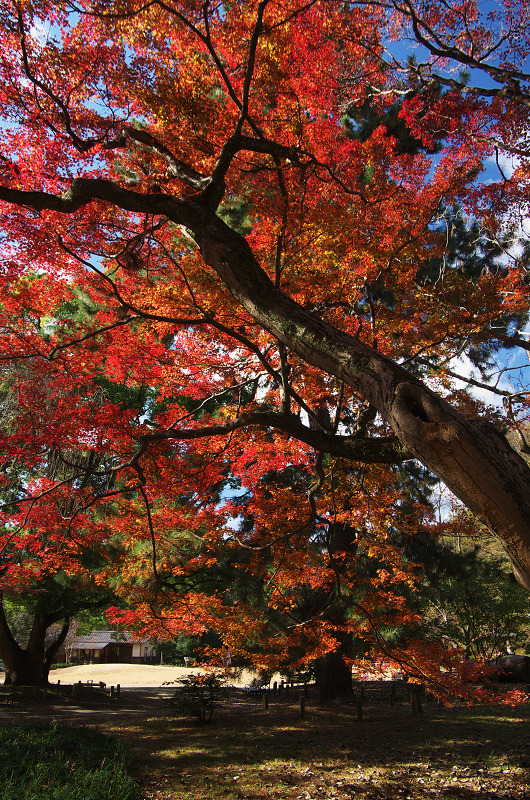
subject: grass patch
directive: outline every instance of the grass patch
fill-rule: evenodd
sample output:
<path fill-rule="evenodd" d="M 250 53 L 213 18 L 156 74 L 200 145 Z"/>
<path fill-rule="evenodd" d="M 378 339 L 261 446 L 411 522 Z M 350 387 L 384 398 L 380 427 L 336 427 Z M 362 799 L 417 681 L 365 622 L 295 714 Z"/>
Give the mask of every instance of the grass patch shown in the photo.
<path fill-rule="evenodd" d="M 0 729 L 0 786 L 2 800 L 106 800 L 135 800 L 140 797 L 138 785 L 129 774 L 127 757 L 123 745 L 99 731 L 52 724 L 15 725 Z"/>

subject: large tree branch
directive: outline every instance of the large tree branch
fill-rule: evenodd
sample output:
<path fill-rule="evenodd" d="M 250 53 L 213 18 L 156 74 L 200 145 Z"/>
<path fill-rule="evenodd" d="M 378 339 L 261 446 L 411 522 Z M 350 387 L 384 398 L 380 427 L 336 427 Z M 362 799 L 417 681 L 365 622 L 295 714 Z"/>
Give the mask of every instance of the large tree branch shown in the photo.
<path fill-rule="evenodd" d="M 256 427 L 280 430 L 309 445 L 319 452 L 354 461 L 374 463 L 395 463 L 407 460 L 410 456 L 395 437 L 344 436 L 317 431 L 304 426 L 297 416 L 286 414 L 278 414 L 270 412 L 255 412 L 241 415 L 228 422 L 186 429 L 172 428 L 144 435 L 141 440 L 141 452 L 145 452 L 149 446 L 155 443 L 168 440 L 192 440 L 217 436 L 225 436 L 239 429 Z"/>
<path fill-rule="evenodd" d="M 213 267 L 232 293 L 261 325 L 309 363 L 337 377 L 360 392 L 391 426 L 403 446 L 443 481 L 503 542 L 520 581 L 530 588 L 530 469 L 492 424 L 472 422 L 393 361 L 361 341 L 338 330 L 300 306 L 277 288 L 258 264 L 245 240 L 212 215 L 208 215 L 193 229 L 205 261 Z"/>
<path fill-rule="evenodd" d="M 58 635 L 46 649 L 44 661 L 46 673 L 50 670 L 53 664 L 55 657 L 61 646 L 64 642 L 68 634 L 70 626 L 70 619 L 68 616 L 64 622 Z"/>
<path fill-rule="evenodd" d="M 513 346 L 517 346 L 525 349 L 530 352 L 530 339 L 525 339 L 521 337 L 517 336 L 500 333 L 496 333 L 493 329 L 493 334 L 501 341 L 508 345 Z"/>
<path fill-rule="evenodd" d="M 128 138 L 152 148 L 156 152 L 165 160 L 168 165 L 168 174 L 172 177 L 179 178 L 184 183 L 198 190 L 204 189 L 210 182 L 210 178 L 198 172 L 173 154 L 170 150 L 147 131 L 138 129 L 132 126 L 124 126 L 122 135 L 105 145 L 105 149 L 111 149 L 124 146 Z"/>
<path fill-rule="evenodd" d="M 183 213 L 186 202 L 163 194 L 153 194 L 145 195 L 121 187 L 113 181 L 102 179 L 77 178 L 73 180 L 70 188 L 60 195 L 55 195 L 40 191 L 30 191 L 14 189 L 4 186 L 0 186 L 0 199 L 12 204 L 33 209 L 37 211 L 50 210 L 67 214 L 74 213 L 95 200 L 107 201 L 125 210 L 141 213 L 159 214 L 163 216 L 165 207 L 176 205 L 172 215 L 180 213 L 176 209 L 182 205 Z"/>
<path fill-rule="evenodd" d="M 520 581 L 530 588 L 530 468 L 492 424 L 469 420 L 400 366 L 365 343 L 335 328 L 298 304 L 276 287 L 258 263 L 245 239 L 226 225 L 208 206 L 197 198 L 177 199 L 160 194 L 144 195 L 124 189 L 109 181 L 77 179 L 67 193 L 59 197 L 41 192 L 27 192 L 0 187 L 0 199 L 41 210 L 47 208 L 71 214 L 94 199 L 104 200 L 131 211 L 165 215 L 172 221 L 189 229 L 200 247 L 205 262 L 214 269 L 233 295 L 259 324 L 310 364 L 338 378 L 364 396 L 391 426 L 405 451 L 411 453 L 436 475 L 502 540 Z"/>

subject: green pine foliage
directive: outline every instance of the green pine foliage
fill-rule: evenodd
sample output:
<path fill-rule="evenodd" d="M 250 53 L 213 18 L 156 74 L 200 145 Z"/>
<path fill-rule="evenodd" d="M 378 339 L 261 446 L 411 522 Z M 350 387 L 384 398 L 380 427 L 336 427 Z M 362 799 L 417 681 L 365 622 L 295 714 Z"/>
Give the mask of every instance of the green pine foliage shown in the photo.
<path fill-rule="evenodd" d="M 362 105 L 349 105 L 342 119 L 343 130 L 349 138 L 362 142 L 367 141 L 378 128 L 385 127 L 386 135 L 395 139 L 395 150 L 397 154 L 406 154 L 413 155 L 423 150 L 431 154 L 439 152 L 442 146 L 440 141 L 446 136 L 446 131 L 440 131 L 432 148 L 428 148 L 418 139 L 412 135 L 405 120 L 400 114 L 405 100 L 410 99 L 418 95 L 418 91 L 414 89 L 403 91 L 391 105 L 384 105 L 377 97 L 375 93 L 369 94 Z M 441 93 L 438 87 L 436 97 Z"/>
<path fill-rule="evenodd" d="M 527 651 L 530 641 L 530 599 L 526 590 L 514 580 L 508 561 L 494 547 L 491 553 L 464 537 L 443 536 L 435 539 L 427 532 L 424 536 L 404 537 L 402 543 L 405 556 L 420 567 L 423 579 L 414 596 L 409 598 L 422 616 L 422 624 L 416 635 L 434 642 L 442 642 L 458 647 L 468 659 L 489 659 L 500 653 Z"/>

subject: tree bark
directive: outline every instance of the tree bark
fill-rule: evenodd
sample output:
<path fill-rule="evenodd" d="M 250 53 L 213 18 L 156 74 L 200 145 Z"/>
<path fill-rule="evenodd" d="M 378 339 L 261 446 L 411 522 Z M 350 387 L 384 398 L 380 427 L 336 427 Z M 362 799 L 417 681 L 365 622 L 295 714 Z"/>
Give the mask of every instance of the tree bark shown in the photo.
<path fill-rule="evenodd" d="M 347 696 L 353 694 L 353 688 L 351 668 L 344 660 L 346 653 L 349 636 L 345 633 L 339 640 L 339 644 L 336 650 L 329 652 L 322 658 L 318 660 L 316 667 L 316 678 L 320 702 L 328 702 L 331 700 Z"/>
<path fill-rule="evenodd" d="M 491 423 L 471 421 L 397 364 L 365 343 L 335 328 L 309 312 L 279 290 L 260 267 L 244 239 L 211 213 L 194 231 L 206 262 L 213 267 L 233 294 L 257 322 L 309 363 L 339 378 L 362 394 L 390 425 L 404 448 L 441 479 L 466 506 L 502 541 L 519 581 L 530 591 L 530 470 L 521 456 L 513 450 L 506 439 Z"/>
<path fill-rule="evenodd" d="M 23 648 L 18 644 L 13 636 L 6 618 L 3 605 L 0 597 L 0 656 L 5 666 L 5 685 L 44 686 L 48 685 L 48 675 L 55 655 L 67 634 L 69 625 L 69 619 L 63 626 L 57 639 L 46 649 L 45 645 L 46 633 L 49 627 L 55 620 L 50 617 L 44 617 L 37 612 L 34 618 L 32 628 L 27 646 Z"/>
<path fill-rule="evenodd" d="M 49 681 L 49 672 L 53 664 L 56 655 L 59 649 L 64 642 L 68 633 L 70 626 L 70 618 L 67 618 L 64 623 L 56 639 L 46 648 L 43 667 L 43 678 L 46 685 Z"/>
<path fill-rule="evenodd" d="M 29 678 L 29 685 L 40 685 L 42 673 L 42 665 L 35 665 L 32 660 L 31 664 L 26 652 L 19 645 L 14 638 L 12 634 L 6 619 L 3 605 L 0 601 L 0 656 L 4 664 L 5 672 L 5 676 L 4 681 L 5 685 L 23 684 L 27 684 Z"/>

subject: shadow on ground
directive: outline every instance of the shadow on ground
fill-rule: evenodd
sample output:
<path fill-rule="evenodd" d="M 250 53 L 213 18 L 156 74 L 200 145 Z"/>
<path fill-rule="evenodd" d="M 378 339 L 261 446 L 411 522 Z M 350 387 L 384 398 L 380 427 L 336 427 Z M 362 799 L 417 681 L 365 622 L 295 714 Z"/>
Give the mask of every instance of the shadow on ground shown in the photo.
<path fill-rule="evenodd" d="M 512 709 L 503 706 L 441 709 L 434 703 L 426 703 L 423 715 L 414 718 L 409 705 L 366 704 L 362 722 L 357 719 L 357 707 L 348 704 L 319 706 L 309 697 L 305 721 L 300 718 L 297 699 L 272 702 L 266 712 L 259 698 L 251 698 L 235 693 L 219 708 L 211 724 L 205 726 L 174 715 L 166 700 L 172 689 L 124 689 L 118 703 L 85 708 L 78 706 L 1 708 L 0 717 L 4 722 L 49 718 L 69 724 L 95 726 L 126 741 L 133 757 L 133 768 L 147 800 L 315 800 L 320 797 L 329 800 L 426 800 L 438 797 L 447 800 L 530 800 L 530 705 Z"/>

